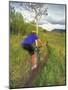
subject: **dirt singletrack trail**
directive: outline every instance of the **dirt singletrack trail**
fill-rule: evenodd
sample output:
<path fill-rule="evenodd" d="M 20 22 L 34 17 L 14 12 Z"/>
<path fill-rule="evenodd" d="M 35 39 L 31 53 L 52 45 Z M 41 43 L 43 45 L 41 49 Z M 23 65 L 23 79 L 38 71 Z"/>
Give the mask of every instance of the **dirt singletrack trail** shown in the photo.
<path fill-rule="evenodd" d="M 45 59 L 43 63 L 40 62 L 36 69 L 32 70 L 30 73 L 30 75 L 28 79 L 24 85 L 24 87 L 33 87 L 32 82 L 41 71 L 43 69 L 47 62 L 48 58 L 48 54 L 46 54 L 45 57 Z"/>

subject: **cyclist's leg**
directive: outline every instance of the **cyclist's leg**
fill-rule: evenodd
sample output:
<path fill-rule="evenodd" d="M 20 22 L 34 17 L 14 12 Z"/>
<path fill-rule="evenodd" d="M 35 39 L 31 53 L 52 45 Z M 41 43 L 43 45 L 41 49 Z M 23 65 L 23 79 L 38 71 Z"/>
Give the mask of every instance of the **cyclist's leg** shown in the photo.
<path fill-rule="evenodd" d="M 23 45 L 24 49 L 28 51 L 31 56 L 31 60 L 32 68 L 33 69 L 37 67 L 37 63 L 36 54 L 34 52 L 34 47 L 31 45 Z"/>
<path fill-rule="evenodd" d="M 36 54 L 34 52 L 34 48 L 31 44 L 30 48 L 31 60 L 32 66 L 32 70 L 36 68 L 37 68 L 37 61 Z"/>
<path fill-rule="evenodd" d="M 37 67 L 37 61 L 35 53 L 32 55 L 32 69 L 38 68 Z"/>

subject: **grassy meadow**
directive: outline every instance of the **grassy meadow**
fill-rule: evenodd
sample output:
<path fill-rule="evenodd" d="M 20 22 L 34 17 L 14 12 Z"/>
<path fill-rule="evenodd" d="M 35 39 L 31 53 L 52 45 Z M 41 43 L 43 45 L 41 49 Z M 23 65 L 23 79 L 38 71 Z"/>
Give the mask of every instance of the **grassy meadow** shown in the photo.
<path fill-rule="evenodd" d="M 44 68 L 41 70 L 39 74 L 37 74 L 37 75 L 33 81 L 32 82 L 32 86 L 46 86 L 61 85 L 65 85 L 65 32 L 46 32 L 44 33 L 41 29 L 39 32 L 39 37 L 46 43 L 47 40 L 48 42 L 48 46 L 46 47 L 47 46 L 43 46 L 41 50 L 42 50 L 42 53 L 48 53 L 48 57 L 47 64 L 45 64 Z M 23 49 L 21 45 L 21 40 L 26 36 L 21 35 L 23 34 L 14 35 L 16 34 L 11 34 L 10 37 L 10 88 L 23 87 L 24 87 L 24 85 L 28 78 L 30 74 L 31 66 L 31 57 L 28 52 Z"/>
<path fill-rule="evenodd" d="M 10 34 L 10 58 L 9 65 L 10 63 L 9 68 L 9 76 L 10 88 L 15 88 L 24 87 L 24 85 L 27 81 L 30 75 L 31 69 L 31 57 L 27 51 L 22 48 L 21 43 L 21 42 L 25 37 L 26 36 L 33 30 L 36 30 L 37 28 L 36 22 L 34 20 L 32 21 L 26 22 L 26 18 L 24 18 L 24 15 L 15 8 L 14 5 L 16 5 L 16 2 L 13 6 L 10 2 L 9 18 L 9 22 L 10 26 L 9 24 Z M 58 29 L 57 32 L 53 31 L 48 32 L 48 31 L 38 26 L 38 28 L 39 34 L 38 32 L 39 37 L 42 41 L 42 42 L 46 44 L 48 41 L 48 46 L 44 45 L 44 46 L 40 48 L 41 53 L 43 53 L 39 56 L 42 57 L 45 55 L 43 54 L 48 54 L 47 62 L 41 70 L 32 81 L 32 86 L 36 86 L 34 87 L 41 86 L 48 86 L 61 85 L 65 85 L 66 82 L 65 79 L 66 76 L 65 75 L 66 71 L 65 73 L 65 63 L 66 65 L 65 61 L 66 57 L 65 44 L 66 35 L 65 37 L 65 31 L 63 32 L 58 32 Z M 44 61 L 47 59 L 45 58 L 44 58 L 45 60 Z"/>

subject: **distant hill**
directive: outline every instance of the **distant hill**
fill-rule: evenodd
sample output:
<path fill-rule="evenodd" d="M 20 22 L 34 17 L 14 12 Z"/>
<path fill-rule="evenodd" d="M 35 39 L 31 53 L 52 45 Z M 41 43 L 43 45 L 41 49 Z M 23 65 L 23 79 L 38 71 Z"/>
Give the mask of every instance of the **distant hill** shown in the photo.
<path fill-rule="evenodd" d="M 63 29 L 53 29 L 52 32 L 65 32 L 67 30 Z"/>

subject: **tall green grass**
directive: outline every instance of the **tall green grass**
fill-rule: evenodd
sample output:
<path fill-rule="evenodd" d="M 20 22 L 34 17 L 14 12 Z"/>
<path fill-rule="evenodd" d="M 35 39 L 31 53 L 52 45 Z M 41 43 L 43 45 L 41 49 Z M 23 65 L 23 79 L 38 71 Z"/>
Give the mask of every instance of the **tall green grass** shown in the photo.
<path fill-rule="evenodd" d="M 28 53 L 28 52 L 23 49 L 21 45 L 21 41 L 23 38 L 23 36 L 21 35 L 16 36 L 18 35 L 11 35 L 10 38 L 10 87 L 12 88 L 19 87 L 22 83 L 22 87 L 23 86 L 25 82 L 29 75 L 30 67 L 31 58 Z"/>
<path fill-rule="evenodd" d="M 49 86 L 54 85 L 64 85 L 65 83 L 65 63 L 64 59 L 65 61 L 64 56 L 59 56 L 61 57 L 57 56 L 57 54 L 54 48 L 51 47 L 50 50 L 51 50 L 47 64 L 45 66 L 42 71 L 38 74 L 36 78 L 33 82 L 33 85 L 36 86 L 46 86 L 51 85 Z"/>
<path fill-rule="evenodd" d="M 65 33 L 51 32 L 47 32 L 43 33 L 41 30 L 39 33 L 39 36 L 45 44 L 48 40 L 48 47 L 44 46 L 46 47 L 43 46 L 41 49 L 42 53 L 45 54 L 43 53 L 48 53 L 49 55 L 47 63 L 37 76 L 35 78 L 32 82 L 32 86 L 42 86 L 57 85 L 64 85 L 65 83 Z M 10 87 L 13 88 L 20 87 L 24 87 L 24 83 L 28 80 L 30 74 L 31 64 L 31 57 L 28 52 L 23 49 L 21 45 L 21 40 L 25 37 L 20 34 L 18 35 L 10 35 Z"/>
<path fill-rule="evenodd" d="M 47 32 L 49 33 L 46 33 L 46 36 L 48 41 L 48 45 L 47 49 L 48 47 L 48 52 L 49 56 L 47 64 L 45 66 L 33 81 L 33 86 L 46 86 L 61 85 L 65 85 L 65 33 L 49 32 L 51 33 Z"/>

